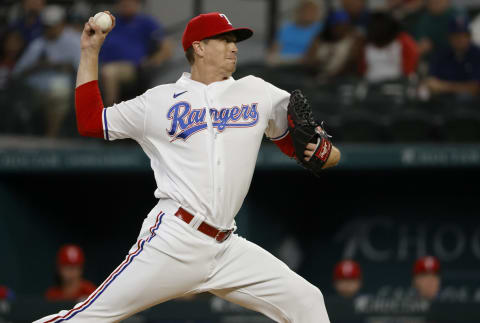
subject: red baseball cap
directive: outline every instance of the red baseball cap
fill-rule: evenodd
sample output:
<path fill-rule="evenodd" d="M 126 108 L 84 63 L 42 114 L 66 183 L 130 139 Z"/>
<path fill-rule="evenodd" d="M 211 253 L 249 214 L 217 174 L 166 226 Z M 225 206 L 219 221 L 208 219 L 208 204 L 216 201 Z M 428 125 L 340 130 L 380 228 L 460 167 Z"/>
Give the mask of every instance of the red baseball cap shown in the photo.
<path fill-rule="evenodd" d="M 81 266 L 84 264 L 85 260 L 84 254 L 82 249 L 78 246 L 77 245 L 69 244 L 70 245 L 65 245 L 59 249 L 57 256 L 57 264 L 61 266 L 64 265 L 76 265 Z"/>
<path fill-rule="evenodd" d="M 361 278 L 361 274 L 362 276 L 360 265 L 356 262 L 352 260 L 343 260 L 338 263 L 335 267 L 334 272 L 334 280 L 343 279 L 356 279 Z"/>
<path fill-rule="evenodd" d="M 432 256 L 427 256 L 420 258 L 415 262 L 414 266 L 413 271 L 415 275 L 420 274 L 427 273 L 431 273 L 435 274 L 439 273 L 440 269 L 440 265 L 439 261 L 436 257 Z"/>
<path fill-rule="evenodd" d="M 248 39 L 253 35 L 253 31 L 248 28 L 234 28 L 228 19 L 224 14 L 217 12 L 213 12 L 205 14 L 201 14 L 191 19 L 187 25 L 183 34 L 182 40 L 182 44 L 185 52 L 191 46 L 194 41 L 200 41 L 204 39 L 225 33 L 232 32 L 237 38 L 237 42 Z"/>

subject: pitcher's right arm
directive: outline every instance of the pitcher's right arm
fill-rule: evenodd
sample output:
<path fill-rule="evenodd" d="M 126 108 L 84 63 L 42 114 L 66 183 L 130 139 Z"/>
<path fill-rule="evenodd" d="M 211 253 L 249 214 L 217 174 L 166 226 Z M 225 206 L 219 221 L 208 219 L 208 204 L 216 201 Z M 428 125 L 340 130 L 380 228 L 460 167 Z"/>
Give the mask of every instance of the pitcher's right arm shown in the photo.
<path fill-rule="evenodd" d="M 92 16 L 84 27 L 81 37 L 81 56 L 77 74 L 75 94 L 75 103 L 78 131 L 83 136 L 97 137 L 104 138 L 104 132 L 102 122 L 102 112 L 104 108 L 98 85 L 98 60 L 101 47 L 107 35 L 115 27 L 115 17 L 106 11 L 110 16 L 113 22 L 112 27 L 104 33 L 101 28 L 93 22 Z"/>

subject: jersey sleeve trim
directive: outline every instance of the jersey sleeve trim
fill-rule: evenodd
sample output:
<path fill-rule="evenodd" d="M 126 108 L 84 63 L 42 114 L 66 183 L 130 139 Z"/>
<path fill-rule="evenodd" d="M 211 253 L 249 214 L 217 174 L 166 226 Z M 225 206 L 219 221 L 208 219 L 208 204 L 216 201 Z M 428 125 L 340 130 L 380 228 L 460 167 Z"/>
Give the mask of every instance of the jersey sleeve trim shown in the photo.
<path fill-rule="evenodd" d="M 279 140 L 273 141 L 282 152 L 283 153 L 289 157 L 293 158 L 297 157 L 295 155 L 295 147 L 294 147 L 292 139 L 289 133 L 287 133 L 287 135 L 283 138 Z"/>
<path fill-rule="evenodd" d="M 107 109 L 104 108 L 103 111 L 103 115 L 104 131 L 104 139 L 108 141 L 110 141 L 109 136 L 108 130 L 107 113 L 106 115 Z"/>
<path fill-rule="evenodd" d="M 280 140 L 284 138 L 288 135 L 289 132 L 288 127 L 283 134 L 277 137 L 272 138 L 268 138 L 272 141 L 276 141 Z"/>

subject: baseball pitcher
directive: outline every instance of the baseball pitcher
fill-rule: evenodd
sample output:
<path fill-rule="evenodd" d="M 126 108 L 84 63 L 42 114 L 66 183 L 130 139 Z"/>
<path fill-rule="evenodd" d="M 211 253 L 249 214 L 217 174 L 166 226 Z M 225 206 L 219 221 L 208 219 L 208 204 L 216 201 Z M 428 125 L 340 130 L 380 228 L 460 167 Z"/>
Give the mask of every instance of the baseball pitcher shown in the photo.
<path fill-rule="evenodd" d="M 330 138 L 313 118 L 308 102 L 299 90 L 290 94 L 252 75 L 235 81 L 232 75 L 236 68 L 238 51 L 236 43 L 252 36 L 253 32 L 247 28 L 234 28 L 224 13 L 214 12 L 193 17 L 187 25 L 182 38 L 182 43 L 192 72 L 183 74 L 176 83 L 160 85 L 133 99 L 107 108 L 103 106 L 98 85 L 98 57 L 103 41 L 114 26 L 104 31 L 91 18 L 85 25 L 81 40 L 81 62 L 78 70 L 76 90 L 76 107 L 78 130 L 84 136 L 103 138 L 108 141 L 132 137 L 150 158 L 157 186 L 155 194 L 159 202 L 146 217 L 137 240 L 124 260 L 86 300 L 72 308 L 36 321 L 44 323 L 73 322 L 117 322 L 145 309 L 174 298 L 207 291 L 219 297 L 263 314 L 278 322 L 313 323 L 328 323 L 329 319 L 320 290 L 298 275 L 281 261 L 260 247 L 235 234 L 235 217 L 241 206 L 249 188 L 262 138 L 264 134 L 278 145 L 281 150 L 317 175 L 324 169 L 336 165 L 341 155 L 332 144 Z"/>

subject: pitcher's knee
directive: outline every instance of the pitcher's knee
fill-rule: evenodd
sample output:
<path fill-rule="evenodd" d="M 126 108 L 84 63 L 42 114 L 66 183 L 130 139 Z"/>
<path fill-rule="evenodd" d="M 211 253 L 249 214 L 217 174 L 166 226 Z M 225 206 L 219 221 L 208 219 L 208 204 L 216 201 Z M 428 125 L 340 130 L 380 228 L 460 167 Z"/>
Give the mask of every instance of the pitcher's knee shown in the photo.
<path fill-rule="evenodd" d="M 318 288 L 310 284 L 305 284 L 298 293 L 294 303 L 293 301 L 288 316 L 291 322 L 300 323 L 309 323 L 328 322 L 328 316 L 326 313 L 323 294 L 321 292 Z"/>

